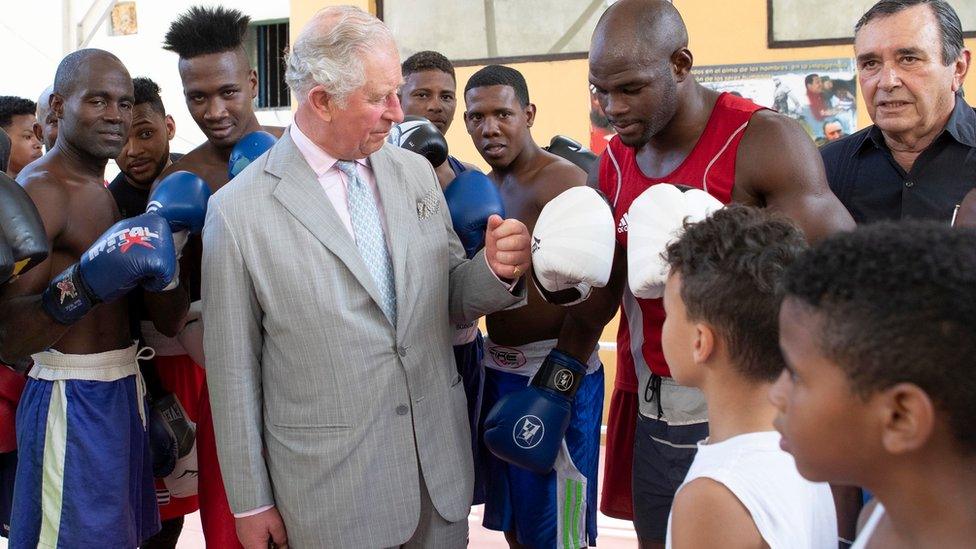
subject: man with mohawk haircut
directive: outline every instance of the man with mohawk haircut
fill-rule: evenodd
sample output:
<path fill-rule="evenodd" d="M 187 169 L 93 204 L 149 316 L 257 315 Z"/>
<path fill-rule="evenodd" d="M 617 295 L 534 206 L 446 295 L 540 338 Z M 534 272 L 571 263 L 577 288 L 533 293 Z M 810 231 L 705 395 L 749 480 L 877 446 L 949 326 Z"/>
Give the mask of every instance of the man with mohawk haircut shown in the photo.
<path fill-rule="evenodd" d="M 233 147 L 245 136 L 256 131 L 266 131 L 279 138 L 283 128 L 261 127 L 254 113 L 253 101 L 257 93 L 257 76 L 242 46 L 250 18 L 237 10 L 220 7 L 193 6 L 175 19 L 165 36 L 164 48 L 179 55 L 179 68 L 187 109 L 207 140 L 163 171 L 158 179 L 180 170 L 192 172 L 206 181 L 213 193 L 229 182 L 228 163 Z M 205 383 L 201 389 L 197 430 L 198 494 L 202 527 L 208 547 L 239 547 L 234 518 L 228 504 L 217 458 L 208 391 Z M 198 237 L 191 237 L 182 256 L 181 271 L 188 274 L 192 301 L 200 301 L 201 244 Z M 202 349 L 202 332 L 197 329 L 195 337 L 184 334 L 179 338 L 186 348 Z M 165 358 L 175 361 L 193 362 L 189 356 Z"/>

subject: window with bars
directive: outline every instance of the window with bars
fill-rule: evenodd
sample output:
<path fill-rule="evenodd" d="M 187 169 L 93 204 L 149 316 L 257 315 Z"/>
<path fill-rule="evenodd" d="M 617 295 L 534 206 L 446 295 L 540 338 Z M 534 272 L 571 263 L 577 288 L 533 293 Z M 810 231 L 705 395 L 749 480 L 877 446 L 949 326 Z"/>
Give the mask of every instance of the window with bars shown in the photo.
<path fill-rule="evenodd" d="M 284 55 L 289 43 L 289 21 L 264 22 L 252 24 L 246 39 L 246 46 L 252 65 L 256 69 L 258 77 L 258 95 L 256 99 L 256 108 L 263 109 L 290 108 L 290 93 L 285 81 L 285 68 Z"/>

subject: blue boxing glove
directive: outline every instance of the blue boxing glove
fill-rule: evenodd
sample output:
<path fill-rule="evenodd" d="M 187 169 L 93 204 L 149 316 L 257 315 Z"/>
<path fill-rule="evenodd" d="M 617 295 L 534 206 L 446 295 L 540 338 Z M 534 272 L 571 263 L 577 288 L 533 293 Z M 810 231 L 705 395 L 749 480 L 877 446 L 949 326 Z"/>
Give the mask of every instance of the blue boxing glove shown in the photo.
<path fill-rule="evenodd" d="M 453 227 L 465 249 L 468 258 L 472 258 L 484 245 L 488 218 L 494 214 L 505 217 L 504 207 L 501 196 L 495 184 L 485 175 L 475 170 L 467 170 L 457 176 L 444 191 L 445 199 L 451 214 Z"/>
<path fill-rule="evenodd" d="M 228 178 L 232 179 L 242 172 L 248 165 L 269 150 L 276 143 L 276 138 L 270 133 L 263 131 L 255 131 L 244 136 L 236 143 L 232 149 L 229 159 L 228 168 Z"/>
<path fill-rule="evenodd" d="M 167 222 L 172 232 L 177 270 L 171 283 L 163 291 L 171 290 L 179 284 L 179 260 L 190 235 L 202 233 L 209 198 L 211 194 L 209 186 L 203 179 L 188 171 L 176 171 L 164 178 L 155 186 L 148 203 L 146 213 L 160 216 Z"/>
<path fill-rule="evenodd" d="M 98 303 L 114 301 L 140 284 L 149 291 L 158 292 L 171 283 L 176 271 L 175 252 L 172 235 L 167 222 L 155 214 L 144 214 L 120 221 L 111 227 L 82 255 L 81 260 L 54 278 L 42 294 L 42 307 L 57 322 L 67 325 L 78 321 Z"/>
<path fill-rule="evenodd" d="M 204 180 L 191 172 L 183 171 L 176 171 L 161 180 L 155 187 L 151 195 L 147 206 L 146 213 L 154 213 L 164 218 L 168 223 L 173 232 L 184 231 L 194 234 L 198 234 L 202 232 L 206 214 L 207 206 L 211 193 L 209 186 Z"/>
<path fill-rule="evenodd" d="M 527 388 L 503 396 L 488 413 L 484 422 L 484 440 L 487 447 L 499 458 L 512 464 L 541 475 L 548 474 L 552 469 L 570 422 L 573 400 L 586 372 L 586 365 L 559 350 L 553 349 L 546 358 Z"/>

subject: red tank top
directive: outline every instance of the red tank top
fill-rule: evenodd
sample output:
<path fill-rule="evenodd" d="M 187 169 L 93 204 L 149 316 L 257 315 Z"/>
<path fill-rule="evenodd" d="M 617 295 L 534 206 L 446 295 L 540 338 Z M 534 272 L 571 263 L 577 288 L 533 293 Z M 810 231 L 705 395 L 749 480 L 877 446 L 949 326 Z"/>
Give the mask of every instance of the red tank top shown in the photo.
<path fill-rule="evenodd" d="M 600 159 L 599 179 L 601 191 L 605 193 L 613 205 L 618 241 L 626 250 L 627 244 L 627 213 L 633 200 L 651 186 L 660 183 L 673 183 L 703 189 L 724 203 L 730 203 L 734 181 L 737 149 L 752 114 L 763 108 L 745 99 L 723 92 L 719 97 L 703 132 L 694 148 L 683 162 L 670 174 L 661 178 L 649 178 L 642 173 L 636 162 L 635 149 L 625 146 L 616 135 Z M 661 331 L 665 315 L 661 299 L 637 299 L 627 287 L 623 296 L 621 318 L 617 338 L 617 371 L 615 385 L 618 389 L 637 392 L 637 368 L 649 368 L 651 372 L 661 376 L 671 376 L 661 348 Z"/>

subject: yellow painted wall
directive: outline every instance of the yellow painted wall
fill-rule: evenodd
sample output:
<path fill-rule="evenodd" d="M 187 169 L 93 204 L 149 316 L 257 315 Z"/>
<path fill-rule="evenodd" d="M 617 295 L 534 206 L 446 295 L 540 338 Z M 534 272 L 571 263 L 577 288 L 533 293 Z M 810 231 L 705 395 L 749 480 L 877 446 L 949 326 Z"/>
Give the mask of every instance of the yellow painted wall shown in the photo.
<path fill-rule="evenodd" d="M 697 65 L 712 65 L 853 57 L 852 45 L 781 49 L 767 48 L 767 0 L 732 0 L 717 2 L 702 0 L 674 0 L 689 29 L 690 47 Z M 589 141 L 587 60 L 526 63 L 511 65 L 523 73 L 527 81 L 531 98 L 538 108 L 537 121 L 532 131 L 537 142 L 546 145 L 554 134 L 565 134 L 585 144 Z M 291 0 L 291 31 L 293 38 L 316 9 L 335 4 L 354 4 L 375 13 L 375 0 Z M 464 104 L 461 100 L 454 123 L 446 136 L 453 155 L 487 169 L 465 131 L 461 114 Z M 612 384 L 615 361 L 613 352 L 600 352 L 607 367 L 607 403 Z M 479 67 L 459 67 L 457 71 L 459 95 L 466 81 Z M 615 318 L 603 333 L 602 341 L 614 342 L 618 323 Z M 970 75 L 964 87 L 968 98 L 976 97 L 976 75 Z M 869 123 L 860 94 L 858 94 L 859 128 Z M 969 50 L 976 50 L 976 39 L 970 39 L 965 42 Z M 442 45 L 430 44 L 431 49 L 437 50 Z"/>

